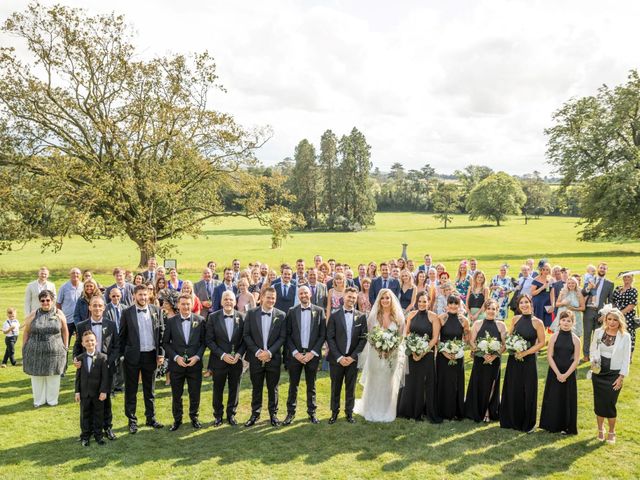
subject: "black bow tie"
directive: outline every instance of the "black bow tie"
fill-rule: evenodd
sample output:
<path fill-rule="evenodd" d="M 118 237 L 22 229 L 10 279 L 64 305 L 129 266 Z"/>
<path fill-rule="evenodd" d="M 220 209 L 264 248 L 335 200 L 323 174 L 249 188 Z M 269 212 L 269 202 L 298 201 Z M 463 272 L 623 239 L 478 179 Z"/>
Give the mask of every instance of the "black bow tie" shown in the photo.
<path fill-rule="evenodd" d="M 302 306 L 301 311 L 310 311 L 311 309 L 311 307 L 303 307 Z"/>
<path fill-rule="evenodd" d="M 181 319 L 183 322 L 188 321 L 192 320 L 191 319 L 190 317 L 186 318 L 182 318 L 181 316 Z"/>
<path fill-rule="evenodd" d="M 91 322 L 91 326 L 93 327 L 94 326 L 101 326 L 102 324 L 102 322 Z"/>
<path fill-rule="evenodd" d="M 149 311 L 146 309 L 137 309 L 137 313 L 145 313 L 145 314 Z"/>
<path fill-rule="evenodd" d="M 345 310 L 344 313 L 347 314 L 352 314 L 352 316 L 354 312 L 352 311 L 354 310 Z"/>
<path fill-rule="evenodd" d="M 233 319 L 234 317 L 234 315 L 224 315 L 225 320 L 226 318 L 230 318 Z"/>
<path fill-rule="evenodd" d="M 271 317 L 271 313 L 270 312 L 266 312 L 262 311 L 261 314 L 262 316 L 266 316 Z"/>
<path fill-rule="evenodd" d="M 87 354 L 87 358 L 91 358 L 93 360 L 95 356 L 95 352 L 94 354 Z"/>

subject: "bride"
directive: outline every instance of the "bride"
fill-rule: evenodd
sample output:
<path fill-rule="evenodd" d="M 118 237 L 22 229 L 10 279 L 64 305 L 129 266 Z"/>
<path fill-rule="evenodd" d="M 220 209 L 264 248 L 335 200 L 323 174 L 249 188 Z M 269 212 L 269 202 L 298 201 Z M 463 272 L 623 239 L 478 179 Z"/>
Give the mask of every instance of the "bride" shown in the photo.
<path fill-rule="evenodd" d="M 362 368 L 362 374 L 360 382 L 363 386 L 363 396 L 355 402 L 354 412 L 364 417 L 367 421 L 378 422 L 391 422 L 396 419 L 397 401 L 398 394 L 404 374 L 404 365 L 406 358 L 404 354 L 404 343 L 386 358 L 382 357 L 368 341 L 366 346 L 359 358 Z M 398 300 L 390 289 L 382 289 L 379 293 L 368 318 L 368 329 L 370 333 L 376 325 L 385 330 L 397 330 L 401 335 L 404 330 L 404 316 Z"/>

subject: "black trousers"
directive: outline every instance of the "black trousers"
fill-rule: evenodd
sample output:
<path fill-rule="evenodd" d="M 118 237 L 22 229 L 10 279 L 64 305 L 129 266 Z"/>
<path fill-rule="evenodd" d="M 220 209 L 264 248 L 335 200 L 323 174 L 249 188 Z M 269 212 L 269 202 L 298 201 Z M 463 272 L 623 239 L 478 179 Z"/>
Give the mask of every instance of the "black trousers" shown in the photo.
<path fill-rule="evenodd" d="M 357 362 L 354 362 L 345 368 L 338 363 L 330 363 L 331 392 L 331 407 L 332 413 L 337 414 L 340 410 L 340 401 L 343 383 L 345 384 L 345 414 L 352 415 L 355 402 L 355 392 L 357 377 Z"/>
<path fill-rule="evenodd" d="M 98 400 L 98 396 L 92 396 L 81 398 L 80 405 L 80 413 L 81 439 L 89 439 L 92 433 L 96 439 L 102 438 L 102 434 L 103 418 L 105 409 L 102 401 Z"/>
<path fill-rule="evenodd" d="M 115 360 L 115 364 L 114 366 L 111 385 L 112 385 L 112 392 L 118 389 L 122 389 L 124 385 L 123 358 L 124 357 L 120 357 Z"/>
<path fill-rule="evenodd" d="M 16 366 L 16 361 L 14 356 L 15 354 L 15 345 L 18 337 L 12 336 L 6 336 L 5 339 L 6 350 L 3 359 L 2 364 L 6 365 L 9 360 L 12 365 Z"/>
<path fill-rule="evenodd" d="M 269 362 L 263 368 L 259 363 L 256 367 L 255 363 L 250 366 L 250 377 L 252 385 L 252 400 L 251 405 L 252 411 L 252 415 L 260 416 L 262 408 L 263 396 L 263 388 L 266 379 L 266 383 L 268 394 L 268 409 L 270 415 L 276 415 L 278 410 L 278 385 L 280 377 L 280 373 L 281 369 L 279 363 L 277 366 L 269 365 L 273 362 Z"/>
<path fill-rule="evenodd" d="M 225 386 L 228 380 L 228 390 L 226 414 L 228 418 L 236 414 L 239 401 L 240 382 L 242 374 L 243 366 L 241 359 L 235 365 L 227 364 L 213 368 L 213 399 L 212 403 L 214 418 L 222 418 L 224 410 L 223 398 Z"/>
<path fill-rule="evenodd" d="M 147 420 L 155 419 L 155 373 L 157 365 L 156 361 L 156 350 L 149 352 L 141 352 L 139 363 L 134 365 L 124 360 L 123 364 L 125 376 L 125 414 L 130 421 L 137 422 L 136 412 L 138 385 L 138 377 L 142 377 L 143 394 L 145 407 L 145 416 Z"/>
<path fill-rule="evenodd" d="M 198 418 L 202 380 L 202 362 L 200 361 L 191 367 L 183 367 L 175 366 L 169 371 L 172 395 L 172 412 L 175 422 L 182 422 L 183 416 L 183 405 L 182 398 L 184 390 L 185 379 L 188 387 L 189 401 L 189 417 L 193 420 Z"/>
<path fill-rule="evenodd" d="M 316 357 L 305 365 L 291 356 L 288 367 L 289 377 L 289 386 L 287 402 L 287 414 L 295 414 L 297 405 L 297 399 L 298 389 L 303 370 L 305 374 L 306 391 L 307 395 L 307 413 L 310 415 L 315 414 L 317 408 L 316 399 L 316 379 L 319 362 L 319 357 Z"/>

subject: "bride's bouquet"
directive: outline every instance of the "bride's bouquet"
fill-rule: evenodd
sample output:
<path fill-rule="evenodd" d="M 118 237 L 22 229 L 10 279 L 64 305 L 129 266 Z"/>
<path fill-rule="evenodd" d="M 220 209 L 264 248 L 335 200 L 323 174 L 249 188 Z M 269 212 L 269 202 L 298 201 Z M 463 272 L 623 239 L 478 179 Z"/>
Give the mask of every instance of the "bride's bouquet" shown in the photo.
<path fill-rule="evenodd" d="M 445 342 L 440 342 L 438 348 L 440 352 L 446 353 L 455 356 L 455 358 L 449 360 L 448 365 L 457 365 L 457 360 L 464 357 L 464 342 L 461 340 L 453 339 Z"/>
<path fill-rule="evenodd" d="M 522 352 L 527 350 L 530 346 L 529 342 L 524 339 L 523 337 L 516 333 L 508 335 L 505 342 L 506 348 L 509 354 L 514 354 L 518 352 Z M 515 358 L 520 361 L 524 361 L 524 358 Z"/>
<path fill-rule="evenodd" d="M 369 342 L 378 353 L 379 358 L 388 358 L 398 348 L 401 343 L 401 338 L 398 330 L 383 329 L 378 326 L 375 326 L 372 331 L 367 334 L 367 338 Z M 391 362 L 389 358 L 390 367 L 391 367 Z"/>
<path fill-rule="evenodd" d="M 415 354 L 416 356 L 420 356 L 429 352 L 430 351 L 429 344 L 430 339 L 428 334 L 419 335 L 414 332 L 409 333 L 405 339 L 405 354 L 410 355 Z"/>
<path fill-rule="evenodd" d="M 489 332 L 485 332 L 485 336 L 480 340 L 476 342 L 476 350 L 475 355 L 478 357 L 483 357 L 486 355 L 499 355 L 502 346 L 501 342 L 497 338 L 490 336 Z M 484 364 L 491 364 L 492 362 L 485 361 Z"/>

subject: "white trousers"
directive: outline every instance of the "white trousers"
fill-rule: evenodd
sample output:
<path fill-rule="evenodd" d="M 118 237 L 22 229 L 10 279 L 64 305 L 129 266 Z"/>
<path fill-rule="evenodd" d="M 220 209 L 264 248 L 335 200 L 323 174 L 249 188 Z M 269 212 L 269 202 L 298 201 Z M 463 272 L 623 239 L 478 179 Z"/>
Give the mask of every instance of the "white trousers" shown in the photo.
<path fill-rule="evenodd" d="M 48 376 L 31 376 L 32 389 L 34 400 L 34 406 L 38 407 L 46 403 L 51 406 L 57 405 L 59 396 L 61 376 L 59 375 L 52 375 Z"/>

